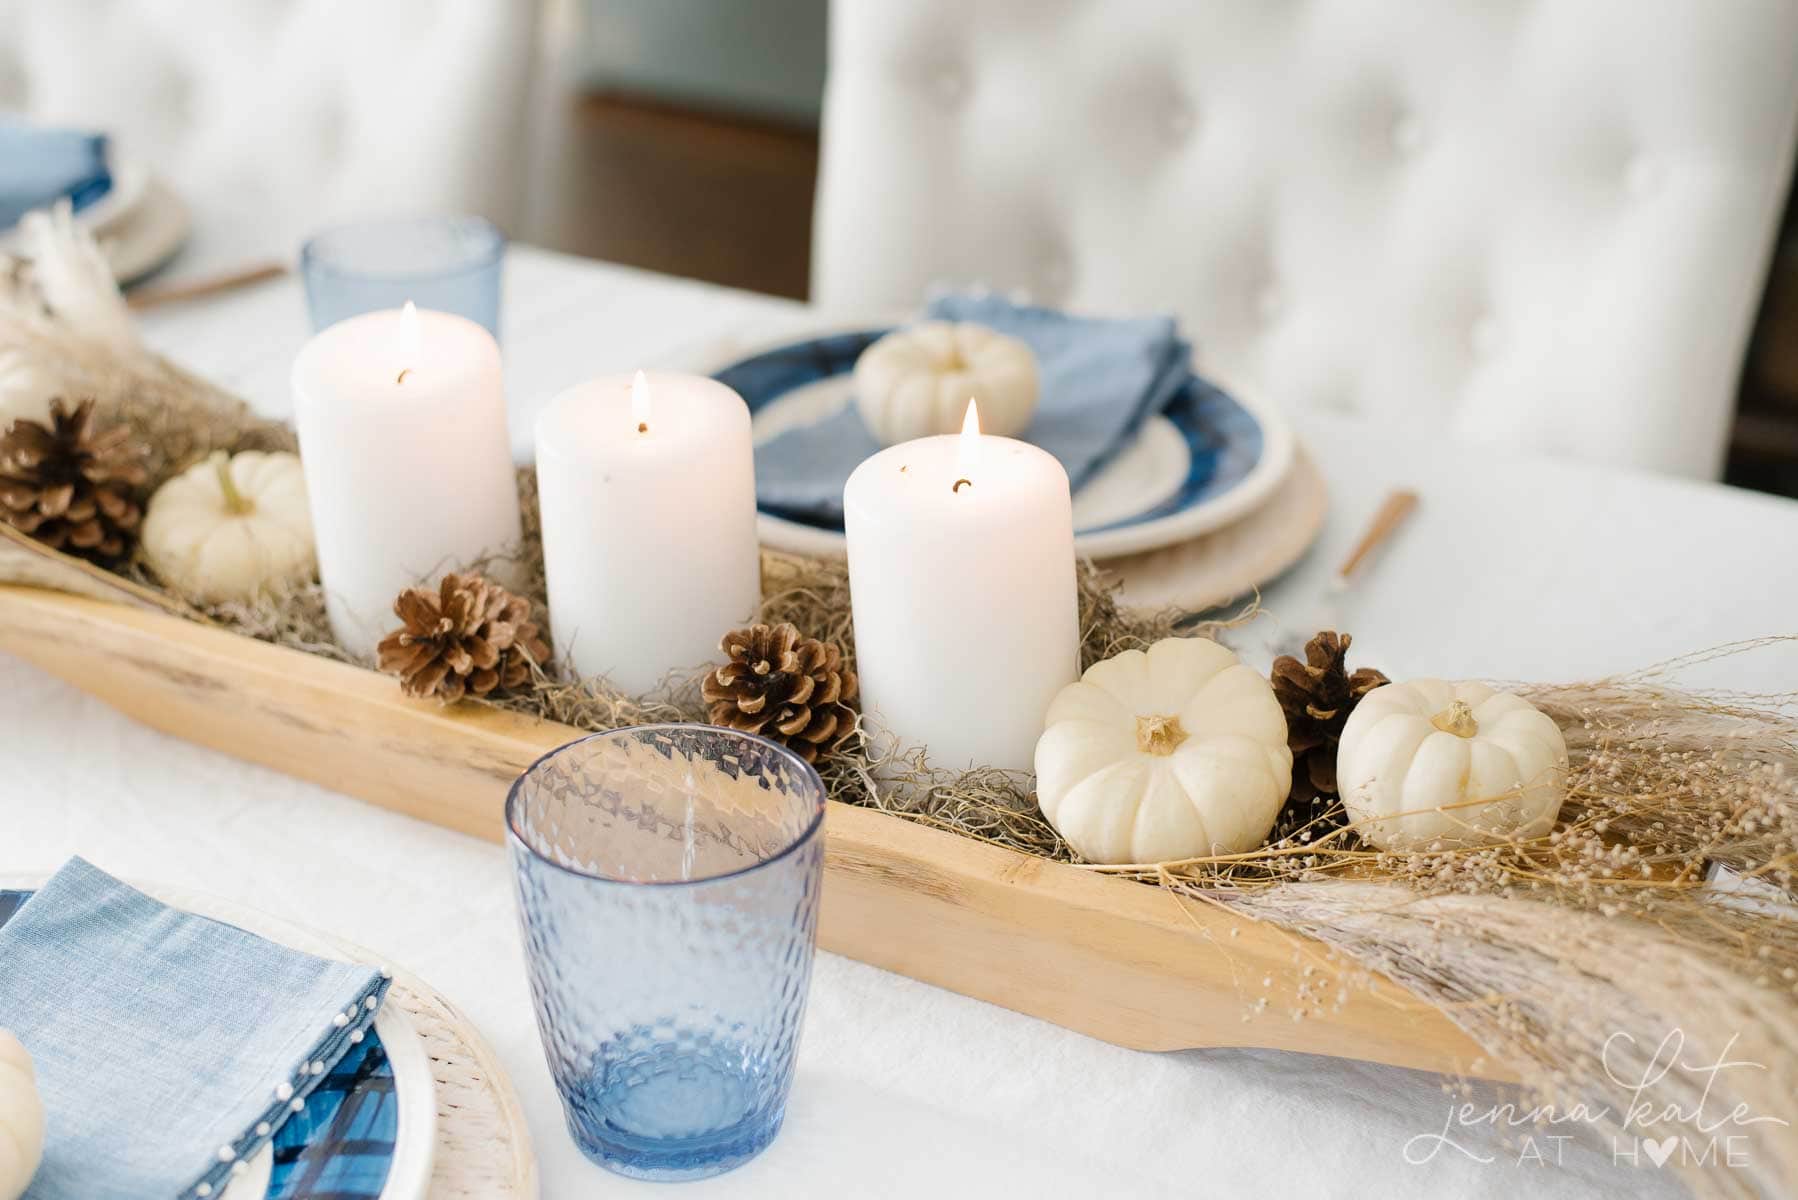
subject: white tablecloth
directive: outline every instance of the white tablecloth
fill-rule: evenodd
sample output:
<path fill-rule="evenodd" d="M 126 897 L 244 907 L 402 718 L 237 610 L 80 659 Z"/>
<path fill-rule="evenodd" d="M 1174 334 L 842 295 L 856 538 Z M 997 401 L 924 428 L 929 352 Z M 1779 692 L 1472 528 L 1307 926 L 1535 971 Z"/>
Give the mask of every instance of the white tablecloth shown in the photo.
<path fill-rule="evenodd" d="M 787 1127 L 770 1152 L 735 1173 L 690 1188 L 695 1196 L 1254 1194 L 1258 1196 L 1635 1195 L 1672 1189 L 1663 1171 L 1612 1167 L 1608 1150 L 1567 1149 L 1561 1167 L 1517 1163 L 1518 1151 L 1459 1137 L 1496 1161 L 1483 1164 L 1448 1150 L 1421 1166 L 1406 1163 L 1407 1141 L 1442 1129 L 1449 1103 L 1436 1076 L 1317 1057 L 1245 1051 L 1134 1053 L 826 953 L 818 964 Z M 1266 603 L 1292 627 L 1325 616 L 1354 631 L 1365 659 L 1391 673 L 1558 679 L 1622 670 L 1723 641 L 1785 630 L 1798 614 L 1798 504 L 1715 487 L 1441 447 L 1408 431 L 1317 420 L 1301 428 L 1330 480 L 1335 505 L 1325 538 L 1303 566 L 1269 592 Z M 463 1007 L 497 1048 L 525 1102 L 549 1198 L 651 1192 L 589 1165 L 572 1146 L 535 1037 L 502 850 L 162 736 L 17 661 L 0 657 L 0 871 L 49 870 L 76 851 L 116 873 L 202 888 L 368 945 L 418 973 Z M 505 343 L 516 431 L 556 388 L 598 372 L 687 358 L 737 330 L 790 326 L 808 317 L 798 305 L 522 250 L 512 261 Z M 176 358 L 283 412 L 288 361 L 306 333 L 298 286 L 290 282 L 153 315 L 151 340 Z M 1406 484 L 1422 493 L 1422 509 L 1351 595 L 1325 607 L 1325 578 L 1388 487 Z M 1713 667 L 1706 680 L 1750 688 L 1791 686 L 1798 656 L 1773 654 Z"/>

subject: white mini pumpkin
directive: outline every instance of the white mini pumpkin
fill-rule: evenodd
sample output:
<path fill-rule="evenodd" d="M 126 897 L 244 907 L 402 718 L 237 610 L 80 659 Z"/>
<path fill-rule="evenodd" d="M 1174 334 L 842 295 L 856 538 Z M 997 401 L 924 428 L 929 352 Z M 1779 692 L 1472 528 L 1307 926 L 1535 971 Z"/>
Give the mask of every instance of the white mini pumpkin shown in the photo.
<path fill-rule="evenodd" d="M 1363 698 L 1347 720 L 1337 749 L 1338 790 L 1360 836 L 1378 848 L 1397 850 L 1472 846 L 1545 834 L 1553 825 L 1566 794 L 1567 752 L 1563 735 L 1553 720 L 1521 698 L 1478 683 L 1423 679 L 1378 687 Z"/>
<path fill-rule="evenodd" d="M 164 582 L 191 599 L 210 603 L 250 600 L 260 593 L 307 581 L 315 570 L 315 549 L 304 476 L 298 456 L 290 453 L 245 451 L 227 459 L 221 451 L 170 480 L 155 492 L 147 508 L 140 539 L 145 557 Z"/>
<path fill-rule="evenodd" d="M 1106 863 L 1155 862 L 1253 850 L 1264 842 L 1288 794 L 1292 764 L 1284 716 L 1267 680 L 1215 642 L 1199 638 L 1167 638 L 1146 651 L 1128 650 L 1093 666 L 1052 701 L 1035 755 L 1038 803 L 1048 820 L 1087 861 Z"/>
<path fill-rule="evenodd" d="M 41 1160 L 45 1131 L 44 1113 L 36 1085 L 32 1060 L 18 1039 L 9 1031 L 0 1028 L 0 1200 L 18 1200 L 29 1184 Z"/>
<path fill-rule="evenodd" d="M 1038 401 L 1038 373 L 1034 354 L 1026 343 L 978 324 L 929 321 L 887 334 L 863 351 L 854 370 L 855 400 L 865 425 L 884 447 L 922 437 L 960 432 L 970 400 L 977 400 L 982 432 L 1015 437 L 1028 427 Z"/>

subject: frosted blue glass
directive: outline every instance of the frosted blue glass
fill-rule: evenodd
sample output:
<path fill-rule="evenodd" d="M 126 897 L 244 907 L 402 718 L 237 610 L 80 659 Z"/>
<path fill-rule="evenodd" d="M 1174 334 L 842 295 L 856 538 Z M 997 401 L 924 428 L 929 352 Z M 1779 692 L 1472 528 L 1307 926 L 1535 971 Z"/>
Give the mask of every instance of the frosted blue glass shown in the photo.
<path fill-rule="evenodd" d="M 301 269 L 314 331 L 364 312 L 398 308 L 410 300 L 419 308 L 453 313 L 477 322 L 498 338 L 505 236 L 490 222 L 473 216 L 432 216 L 365 221 L 336 227 L 313 235 L 301 249 Z"/>
<path fill-rule="evenodd" d="M 532 994 L 544 1048 L 574 1140 L 590 1159 L 625 1176 L 663 1180 L 701 1178 L 737 1167 L 772 1143 L 784 1115 L 811 972 L 823 859 L 824 786 L 814 770 L 791 752 L 757 737 L 709 726 L 678 723 L 592 735 L 539 759 L 513 786 L 507 801 L 508 838 Z"/>

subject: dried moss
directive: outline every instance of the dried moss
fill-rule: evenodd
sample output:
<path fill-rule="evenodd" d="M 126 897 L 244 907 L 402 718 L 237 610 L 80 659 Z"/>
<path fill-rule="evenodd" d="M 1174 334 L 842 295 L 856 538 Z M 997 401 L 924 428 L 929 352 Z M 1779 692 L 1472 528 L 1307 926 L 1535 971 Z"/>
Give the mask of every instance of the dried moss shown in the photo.
<path fill-rule="evenodd" d="M 1570 754 L 1569 799 L 1549 836 L 1480 848 L 1386 855 L 1359 843 L 1352 829 L 1316 825 L 1250 853 L 1093 869 L 1160 886 L 1187 903 L 1217 907 L 1306 935 L 1292 942 L 1290 1019 L 1301 1020 L 1338 1008 L 1381 974 L 1439 1007 L 1549 1102 L 1595 1097 L 1620 1113 L 1626 1099 L 1603 1056 L 1614 1034 L 1647 1048 L 1679 1029 L 1687 1062 L 1708 1063 L 1723 1055 L 1757 1066 L 1712 1080 L 1708 1110 L 1781 1120 L 1798 1088 L 1798 923 L 1771 906 L 1732 904 L 1703 882 L 1716 863 L 1790 893 L 1798 883 L 1798 694 L 1746 696 L 1680 690 L 1676 672 L 1711 655 L 1788 651 L 1798 637 L 1743 643 L 1624 679 L 1522 689 L 1563 728 Z M 33 319 L 0 330 L 0 350 L 30 351 L 133 425 L 160 480 L 212 449 L 291 448 L 291 432 L 149 354 L 122 355 Z M 1027 776 L 989 769 L 955 773 L 933 769 L 920 749 L 873 759 L 859 733 L 817 763 L 832 797 L 1054 861 L 1078 861 L 1036 808 Z M 528 692 L 493 703 L 586 730 L 701 717 L 695 680 L 671 677 L 655 696 L 629 697 L 553 664 L 536 672 Z M 842 563 L 764 554 L 762 616 L 853 648 L 847 572 Z M 1175 633 L 1217 633 L 1218 625 L 1190 624 L 1179 613 L 1126 610 L 1102 572 L 1083 564 L 1079 576 L 1083 666 Z M 201 616 L 259 640 L 348 660 L 331 638 L 320 588 L 314 583 L 246 605 L 207 606 Z M 1753 1177 L 1775 1192 L 1798 1184 L 1798 1142 L 1770 1120 L 1729 1129 L 1749 1140 Z M 519 474 L 526 540 L 511 552 L 526 593 L 543 604 L 543 573 L 533 475 Z M 1703 1074 L 1669 1070 L 1645 1095 L 1658 1105 L 1702 1103 Z M 1716 1195 L 1745 1191 L 1749 1180 L 1715 1162 L 1689 1181 Z M 1269 1006 L 1251 979 L 1243 983 L 1245 1018 Z M 151 587 L 157 582 L 141 563 L 128 572 Z"/>

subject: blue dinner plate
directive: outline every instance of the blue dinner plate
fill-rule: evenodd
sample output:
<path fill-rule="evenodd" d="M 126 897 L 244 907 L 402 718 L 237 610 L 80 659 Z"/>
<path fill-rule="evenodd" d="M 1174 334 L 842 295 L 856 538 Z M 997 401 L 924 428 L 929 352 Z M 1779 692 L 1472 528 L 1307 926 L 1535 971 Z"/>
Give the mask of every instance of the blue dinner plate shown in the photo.
<path fill-rule="evenodd" d="M 398 1130 L 398 1102 L 394 1074 L 378 1032 L 370 1026 L 362 1042 L 351 1049 L 308 1096 L 303 1110 L 290 1116 L 274 1134 L 268 1200 L 378 1200 L 393 1164 Z M 0 926 L 4 925 L 33 893 L 22 890 L 0 890 Z"/>
<path fill-rule="evenodd" d="M 1133 442 L 1073 496 L 1077 552 L 1090 558 L 1111 558 L 1176 544 L 1228 525 L 1264 502 L 1286 476 L 1294 456 L 1291 429 L 1277 412 L 1222 390 L 1194 375 L 1162 414 L 1146 423 Z M 891 326 L 840 330 L 764 347 L 712 368 L 711 375 L 742 395 L 752 413 L 758 443 L 787 429 L 827 418 L 852 401 L 852 374 L 856 359 Z M 840 520 L 802 516 L 763 506 L 757 524 L 764 544 L 797 553 L 840 557 L 845 542 Z"/>

